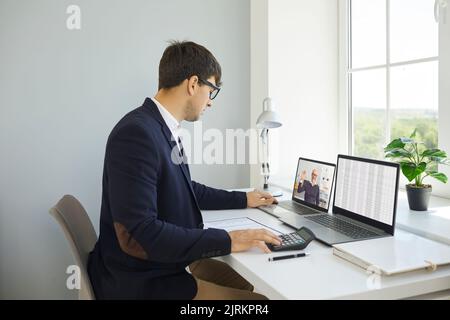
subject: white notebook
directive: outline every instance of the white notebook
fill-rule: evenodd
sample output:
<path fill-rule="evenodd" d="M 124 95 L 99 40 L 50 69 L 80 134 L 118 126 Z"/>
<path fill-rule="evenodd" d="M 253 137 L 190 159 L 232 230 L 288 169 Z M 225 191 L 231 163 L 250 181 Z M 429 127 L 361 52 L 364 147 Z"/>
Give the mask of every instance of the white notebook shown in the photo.
<path fill-rule="evenodd" d="M 450 264 L 450 246 L 427 239 L 404 231 L 396 230 L 395 236 L 369 240 L 352 242 L 334 245 L 333 250 L 334 255 L 338 256 L 355 264 L 367 270 L 385 275 L 389 275 L 421 269 L 435 270 L 438 266 Z"/>

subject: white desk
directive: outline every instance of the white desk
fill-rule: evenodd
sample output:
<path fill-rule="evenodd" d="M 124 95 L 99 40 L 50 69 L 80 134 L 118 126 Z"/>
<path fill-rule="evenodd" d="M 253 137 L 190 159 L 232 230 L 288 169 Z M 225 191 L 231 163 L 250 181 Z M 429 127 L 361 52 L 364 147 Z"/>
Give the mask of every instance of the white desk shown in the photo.
<path fill-rule="evenodd" d="M 333 255 L 332 249 L 314 240 L 305 251 L 310 252 L 310 256 L 272 262 L 267 261 L 269 256 L 282 255 L 287 253 L 278 253 L 264 254 L 257 249 L 241 253 L 236 253 L 218 258 L 230 265 L 239 273 L 254 285 L 257 290 L 271 299 L 400 299 L 428 295 L 422 297 L 427 298 L 432 293 L 443 291 L 447 292 L 450 288 L 450 266 L 442 267 L 433 272 L 429 272 L 425 270 L 406 273 L 398 275 L 377 277 L 369 274 L 363 269 Z M 222 219 L 242 217 L 248 217 L 282 232 L 288 232 L 292 230 L 277 219 L 257 209 L 244 209 L 240 210 L 203 211 L 204 221 L 212 221 Z M 407 223 L 407 217 L 400 217 L 401 224 Z M 450 237 L 450 229 L 447 229 L 447 238 Z M 406 232 L 397 228 L 396 232 Z"/>

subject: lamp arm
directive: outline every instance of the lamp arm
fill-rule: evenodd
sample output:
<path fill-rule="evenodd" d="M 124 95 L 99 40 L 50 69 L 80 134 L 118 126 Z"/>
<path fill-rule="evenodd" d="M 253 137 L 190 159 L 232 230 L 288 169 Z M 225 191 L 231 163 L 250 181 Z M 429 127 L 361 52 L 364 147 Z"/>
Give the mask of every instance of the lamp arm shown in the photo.
<path fill-rule="evenodd" d="M 270 146 L 269 137 L 269 133 L 268 129 L 266 129 L 267 131 L 267 153 L 266 153 L 267 155 L 266 164 L 268 172 L 269 175 L 270 173 L 269 165 L 270 159 Z"/>
<path fill-rule="evenodd" d="M 264 158 L 263 160 L 265 164 L 264 179 L 264 189 L 268 189 L 268 182 L 270 175 L 269 158 L 270 160 L 269 147 L 269 129 L 265 127 L 264 131 L 265 145 L 264 143 L 263 150 Z"/>

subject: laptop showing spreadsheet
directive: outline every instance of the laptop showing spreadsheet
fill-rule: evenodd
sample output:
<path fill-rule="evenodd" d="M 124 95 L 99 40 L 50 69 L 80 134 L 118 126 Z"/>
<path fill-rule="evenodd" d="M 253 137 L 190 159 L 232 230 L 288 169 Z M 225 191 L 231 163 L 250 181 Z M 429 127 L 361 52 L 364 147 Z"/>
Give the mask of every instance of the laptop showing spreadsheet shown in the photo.
<path fill-rule="evenodd" d="M 353 241 L 389 236 L 394 235 L 399 179 L 399 165 L 395 163 L 343 155 L 338 155 L 336 180 L 332 210 L 332 214 L 320 214 L 304 216 L 288 216 L 280 218 L 283 222 L 297 228 L 304 226 L 312 230 L 318 240 L 329 245 Z"/>

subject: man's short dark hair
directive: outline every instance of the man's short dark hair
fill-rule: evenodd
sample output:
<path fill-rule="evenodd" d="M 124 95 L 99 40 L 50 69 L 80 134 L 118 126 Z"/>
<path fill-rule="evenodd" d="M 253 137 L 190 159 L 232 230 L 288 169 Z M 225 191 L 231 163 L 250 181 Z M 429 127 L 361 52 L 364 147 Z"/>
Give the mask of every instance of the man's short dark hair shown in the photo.
<path fill-rule="evenodd" d="M 168 47 L 166 48 L 160 61 L 159 70 L 159 83 L 158 90 L 163 89 L 167 89 L 178 86 L 180 84 L 185 80 L 195 75 L 201 79 L 206 80 L 214 75 L 217 87 L 221 85 L 221 68 L 219 63 L 209 50 L 202 46 L 193 42 L 189 42 L 185 41 L 181 42 L 177 41 L 172 41 Z"/>

